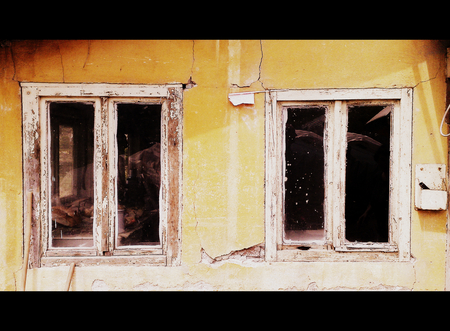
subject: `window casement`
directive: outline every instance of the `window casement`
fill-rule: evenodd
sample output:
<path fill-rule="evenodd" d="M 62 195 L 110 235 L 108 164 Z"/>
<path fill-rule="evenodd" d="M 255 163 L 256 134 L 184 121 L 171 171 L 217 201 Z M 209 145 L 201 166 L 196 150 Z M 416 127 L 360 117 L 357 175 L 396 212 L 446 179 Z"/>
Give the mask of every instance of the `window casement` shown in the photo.
<path fill-rule="evenodd" d="M 116 264 L 165 265 L 179 265 L 181 248 L 182 136 L 182 84 L 153 85 L 84 84 L 21 83 L 23 120 L 23 156 L 24 192 L 33 191 L 32 237 L 30 251 L 30 267 L 51 266 L 74 262 L 80 265 Z M 24 199 L 24 212 L 29 208 Z"/>
<path fill-rule="evenodd" d="M 408 88 L 394 89 L 335 89 L 313 90 L 275 90 L 266 92 L 265 120 L 266 124 L 265 211 L 266 261 L 408 261 L 410 257 L 411 163 L 412 113 L 412 90 Z"/>

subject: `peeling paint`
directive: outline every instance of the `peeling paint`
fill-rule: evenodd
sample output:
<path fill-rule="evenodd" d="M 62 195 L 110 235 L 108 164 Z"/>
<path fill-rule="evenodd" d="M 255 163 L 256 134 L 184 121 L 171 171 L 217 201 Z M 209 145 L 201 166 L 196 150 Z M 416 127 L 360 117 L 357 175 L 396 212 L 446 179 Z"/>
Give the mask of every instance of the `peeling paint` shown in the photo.
<path fill-rule="evenodd" d="M 96 280 L 93 281 L 91 288 L 92 291 L 109 291 L 111 290 L 109 286 L 104 282 L 106 281 L 96 279 Z"/>
<path fill-rule="evenodd" d="M 319 289 L 316 282 L 311 282 L 310 284 L 309 282 L 307 289 L 305 290 L 310 291 L 315 291 L 319 290 Z"/>
<path fill-rule="evenodd" d="M 24 205 L 23 194 L 35 182 L 40 180 L 39 174 L 49 175 L 41 167 L 41 130 L 37 108 L 21 119 L 20 82 L 73 82 L 131 84 L 135 87 L 151 84 L 160 86 L 172 82 L 183 84 L 183 114 L 169 104 L 167 109 L 170 120 L 181 121 L 183 131 L 172 127 L 163 129 L 175 133 L 170 146 L 181 146 L 183 167 L 179 174 L 183 179 L 179 197 L 181 234 L 174 241 L 183 249 L 174 259 L 176 266 L 124 265 L 94 265 L 80 262 L 72 286 L 73 290 L 129 290 L 142 291 L 165 290 L 268 290 L 319 291 L 360 290 L 366 291 L 441 290 L 445 288 L 447 235 L 447 212 L 432 214 L 412 209 L 410 247 L 414 258 L 404 262 L 349 262 L 345 261 L 275 262 L 264 261 L 263 256 L 268 248 L 264 242 L 264 213 L 265 163 L 272 152 L 264 147 L 265 139 L 276 139 L 266 135 L 265 101 L 273 96 L 272 92 L 255 94 L 255 105 L 233 107 L 227 99 L 228 93 L 288 89 L 375 88 L 412 87 L 414 112 L 412 166 L 421 163 L 439 163 L 448 165 L 448 141 L 439 137 L 439 122 L 446 107 L 445 48 L 442 41 L 374 40 L 300 40 L 294 41 L 278 40 L 179 40 L 103 40 L 35 41 L 0 41 L 0 136 L 0 150 L 4 150 L 0 163 L 0 204 L 6 208 L 0 220 L 0 233 L 8 233 L 0 243 L 0 289 L 13 290 L 21 272 L 23 242 L 22 227 Z M 50 266 L 33 265 L 28 274 L 27 290 L 58 290 L 67 276 L 67 267 Z M 39 201 L 49 199 L 34 191 L 34 218 L 47 211 L 40 209 Z M 23 89 L 25 102 L 36 103 L 34 90 Z M 33 226 L 33 241 L 41 241 L 36 235 L 41 229 Z M 23 136 L 24 147 L 22 154 L 22 124 L 30 134 Z M 30 176 L 28 180 L 22 180 L 22 169 Z M 79 96 L 92 97 L 88 89 Z M 147 91 L 140 87 L 139 91 L 144 97 Z M 268 210 L 267 215 L 275 215 L 275 210 Z M 281 197 L 273 195 L 274 202 Z M 169 97 L 180 98 L 176 93 Z"/>
<path fill-rule="evenodd" d="M 371 287 L 360 287 L 356 288 L 348 287 L 344 287 L 340 286 L 332 288 L 325 288 L 320 290 L 325 291 L 411 291 L 411 289 L 406 287 L 400 286 L 390 286 L 379 284 L 379 285 Z"/>
<path fill-rule="evenodd" d="M 195 283 L 187 282 L 183 285 L 182 290 L 187 291 L 211 291 L 215 290 L 215 287 L 203 281 L 199 281 Z"/>
<path fill-rule="evenodd" d="M 210 264 L 217 264 L 224 261 L 230 261 L 235 263 L 239 263 L 248 265 L 251 263 L 259 263 L 264 262 L 264 244 L 259 244 L 251 247 L 233 251 L 227 254 L 221 255 L 214 258 L 210 257 L 202 247 L 201 252 L 201 263 Z"/>

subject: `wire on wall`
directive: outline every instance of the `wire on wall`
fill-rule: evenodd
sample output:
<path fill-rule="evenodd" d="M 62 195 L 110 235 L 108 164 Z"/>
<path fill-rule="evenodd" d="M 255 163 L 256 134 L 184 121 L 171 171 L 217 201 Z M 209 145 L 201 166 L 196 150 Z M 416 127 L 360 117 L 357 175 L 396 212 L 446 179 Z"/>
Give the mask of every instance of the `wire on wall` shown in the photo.
<path fill-rule="evenodd" d="M 447 137 L 450 136 L 450 133 L 446 134 L 445 135 L 442 131 L 442 129 L 444 122 L 444 121 L 450 108 L 450 103 L 446 110 L 443 116 L 440 126 L 440 133 L 443 137 Z"/>

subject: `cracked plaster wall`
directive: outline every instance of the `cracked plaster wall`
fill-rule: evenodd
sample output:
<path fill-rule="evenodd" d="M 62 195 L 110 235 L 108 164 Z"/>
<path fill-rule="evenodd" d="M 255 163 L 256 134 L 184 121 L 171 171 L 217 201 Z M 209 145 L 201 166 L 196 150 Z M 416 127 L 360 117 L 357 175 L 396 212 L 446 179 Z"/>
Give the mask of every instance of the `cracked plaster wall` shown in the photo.
<path fill-rule="evenodd" d="M 267 263 L 256 256 L 263 250 L 264 238 L 264 93 L 255 94 L 255 104 L 233 107 L 228 100 L 228 93 L 279 88 L 317 88 L 414 87 L 413 163 L 447 163 L 447 141 L 439 136 L 439 122 L 445 108 L 445 45 L 438 41 L 273 41 L 248 40 L 116 41 L 42 41 L 29 41 L 1 41 L 0 46 L 0 145 L 2 152 L 0 172 L 0 289 L 14 290 L 21 267 L 22 245 L 21 136 L 20 81 L 51 82 L 90 82 L 160 84 L 179 81 L 189 87 L 184 93 L 184 145 L 182 251 L 182 266 L 174 268 L 156 267 L 76 267 L 72 286 L 73 290 L 206 290 L 223 289 L 296 290 L 361 289 L 366 290 L 445 289 L 446 212 L 412 212 L 412 251 L 414 259 L 407 263 L 361 262 Z M 30 269 L 28 289 L 53 290 L 63 288 L 69 267 Z"/>

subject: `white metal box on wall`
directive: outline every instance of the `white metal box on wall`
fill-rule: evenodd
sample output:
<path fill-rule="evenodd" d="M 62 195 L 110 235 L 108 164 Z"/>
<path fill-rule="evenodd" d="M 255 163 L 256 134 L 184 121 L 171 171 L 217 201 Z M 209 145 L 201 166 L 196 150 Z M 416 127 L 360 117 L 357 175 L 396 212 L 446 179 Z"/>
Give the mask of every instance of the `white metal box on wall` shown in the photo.
<path fill-rule="evenodd" d="M 416 164 L 415 181 L 415 208 L 418 210 L 433 210 L 438 211 L 447 209 L 447 197 L 446 172 L 446 168 L 445 164 Z"/>

